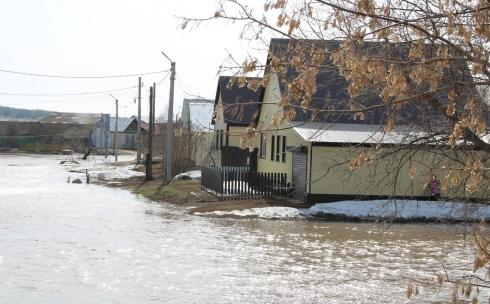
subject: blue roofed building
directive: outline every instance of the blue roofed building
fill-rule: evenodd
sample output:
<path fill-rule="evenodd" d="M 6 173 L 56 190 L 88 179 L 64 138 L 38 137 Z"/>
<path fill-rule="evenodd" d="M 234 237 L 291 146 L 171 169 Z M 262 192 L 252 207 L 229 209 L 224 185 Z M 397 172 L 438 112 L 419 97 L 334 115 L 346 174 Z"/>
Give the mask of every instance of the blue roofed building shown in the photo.
<path fill-rule="evenodd" d="M 120 117 L 118 119 L 118 134 L 116 139 L 115 138 L 116 124 L 116 118 L 111 116 L 110 121 L 110 148 L 114 149 L 115 145 L 115 141 L 117 141 L 117 148 L 122 149 L 137 150 L 137 137 L 138 121 L 136 116 L 132 116 L 128 118 Z"/>

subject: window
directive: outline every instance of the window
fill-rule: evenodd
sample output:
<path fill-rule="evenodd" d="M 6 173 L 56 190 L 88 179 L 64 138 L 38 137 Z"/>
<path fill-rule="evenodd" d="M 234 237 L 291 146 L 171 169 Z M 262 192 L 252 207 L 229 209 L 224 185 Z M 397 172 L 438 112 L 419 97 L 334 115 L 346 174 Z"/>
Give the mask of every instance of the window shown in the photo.
<path fill-rule="evenodd" d="M 215 130 L 215 149 L 218 150 L 219 150 L 219 130 Z"/>
<path fill-rule="evenodd" d="M 271 153 L 270 160 L 273 161 L 286 163 L 286 153 L 287 145 L 286 136 L 274 135 L 272 135 L 271 140 Z M 265 153 L 262 153 L 261 157 L 265 159 Z M 265 148 L 262 150 L 261 151 L 265 151 Z"/>
<path fill-rule="evenodd" d="M 282 162 L 285 163 L 286 161 L 286 136 L 283 136 L 282 143 Z"/>
<path fill-rule="evenodd" d="M 262 133 L 260 133 L 260 157 L 263 159 L 267 158 L 266 157 L 266 136 Z"/>
<path fill-rule="evenodd" d="M 272 135 L 271 140 L 271 152 L 270 157 L 271 161 L 274 161 L 275 157 L 275 137 L 276 136 Z"/>
<path fill-rule="evenodd" d="M 281 146 L 280 142 L 281 140 L 281 136 L 276 136 L 276 142 L 277 140 L 276 146 L 276 150 L 275 159 L 278 163 L 280 160 L 280 152 Z"/>
<path fill-rule="evenodd" d="M 220 148 L 220 150 L 223 145 L 224 131 L 222 130 L 220 130 L 220 143 L 219 141 Z"/>

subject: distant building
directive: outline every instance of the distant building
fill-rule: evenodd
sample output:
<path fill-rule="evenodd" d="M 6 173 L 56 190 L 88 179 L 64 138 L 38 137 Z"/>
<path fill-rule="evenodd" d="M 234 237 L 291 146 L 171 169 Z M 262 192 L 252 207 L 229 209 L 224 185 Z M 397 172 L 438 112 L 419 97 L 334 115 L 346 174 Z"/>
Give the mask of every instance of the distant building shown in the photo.
<path fill-rule="evenodd" d="M 38 135 L 42 133 L 40 124 L 38 120 L 4 118 L 0 118 L 0 150 L 9 150 L 13 148 L 19 148 L 24 145 L 28 144 L 32 144 L 40 139 L 32 135 Z"/>
<path fill-rule="evenodd" d="M 192 148 L 190 151 L 190 158 L 195 166 L 200 166 L 212 164 L 211 153 L 211 149 L 213 138 L 213 130 L 212 121 L 214 110 L 214 100 L 198 99 L 184 99 L 183 104 L 181 120 L 183 126 L 188 128 L 191 133 L 189 139 L 190 143 L 189 144 Z"/>
<path fill-rule="evenodd" d="M 109 143 L 109 115 L 105 114 L 79 113 L 55 113 L 40 120 L 40 124 L 43 130 L 44 135 L 49 135 L 53 142 L 58 137 L 58 144 L 63 144 L 79 146 L 84 146 L 97 149 L 105 149 Z"/>
<path fill-rule="evenodd" d="M 137 150 L 137 140 L 138 120 L 136 116 L 132 116 L 128 118 L 118 117 L 118 124 L 117 147 L 121 149 Z M 115 147 L 114 139 L 116 127 L 116 118 L 111 116 L 110 121 L 110 147 L 113 148 Z M 142 123 L 142 131 L 145 130 Z"/>
<path fill-rule="evenodd" d="M 192 130 L 206 131 L 210 131 L 212 128 L 211 124 L 213 115 L 214 107 L 214 100 L 200 99 L 184 99 L 183 103 L 182 114 L 180 119 L 183 124 L 191 126 Z"/>

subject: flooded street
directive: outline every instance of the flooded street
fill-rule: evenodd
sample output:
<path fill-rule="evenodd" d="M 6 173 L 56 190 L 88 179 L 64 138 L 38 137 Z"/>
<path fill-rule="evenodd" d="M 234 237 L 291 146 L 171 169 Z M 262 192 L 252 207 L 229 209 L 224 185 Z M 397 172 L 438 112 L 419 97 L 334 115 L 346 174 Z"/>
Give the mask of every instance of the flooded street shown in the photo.
<path fill-rule="evenodd" d="M 446 269 L 472 270 L 472 252 L 452 226 L 436 225 L 394 225 L 386 233 L 378 231 L 373 224 L 329 223 L 298 220 L 232 219 L 209 218 L 187 215 L 180 208 L 153 203 L 124 190 L 93 185 L 67 184 L 68 173 L 59 163 L 63 156 L 22 156 L 0 155 L 0 303 L 392 303 L 407 302 L 405 291 L 409 277 L 432 277 L 446 263 Z M 412 302 L 448 302 L 448 290 L 420 288 L 422 293 L 430 295 L 430 300 L 419 298 Z"/>

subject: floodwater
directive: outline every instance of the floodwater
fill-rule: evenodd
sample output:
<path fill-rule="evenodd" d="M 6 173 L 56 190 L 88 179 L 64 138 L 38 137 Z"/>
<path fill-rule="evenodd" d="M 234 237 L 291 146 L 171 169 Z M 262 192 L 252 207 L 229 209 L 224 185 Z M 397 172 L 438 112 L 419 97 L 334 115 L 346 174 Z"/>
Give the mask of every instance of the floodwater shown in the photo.
<path fill-rule="evenodd" d="M 65 183 L 69 174 L 59 163 L 61 156 L 22 156 L 0 155 L 0 303 L 277 303 L 406 303 L 405 291 L 409 277 L 433 277 L 443 264 L 452 272 L 472 270 L 472 250 L 453 226 L 435 225 L 393 225 L 386 231 L 372 224 L 330 223 L 298 220 L 232 219 L 209 218 L 187 215 L 179 208 L 153 203 L 124 190 L 93 185 Z M 411 302 L 448 302 L 449 290 L 420 287 L 423 296 Z"/>

